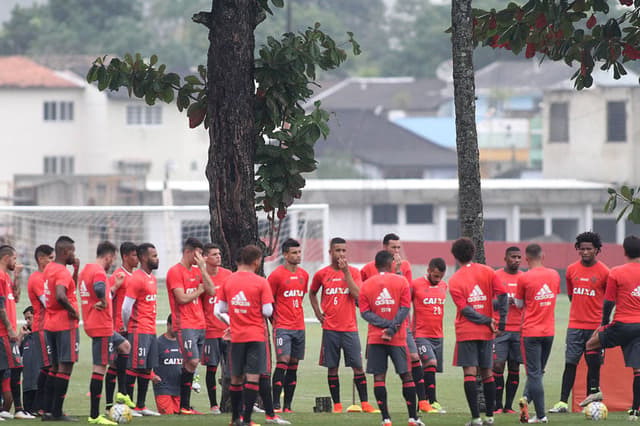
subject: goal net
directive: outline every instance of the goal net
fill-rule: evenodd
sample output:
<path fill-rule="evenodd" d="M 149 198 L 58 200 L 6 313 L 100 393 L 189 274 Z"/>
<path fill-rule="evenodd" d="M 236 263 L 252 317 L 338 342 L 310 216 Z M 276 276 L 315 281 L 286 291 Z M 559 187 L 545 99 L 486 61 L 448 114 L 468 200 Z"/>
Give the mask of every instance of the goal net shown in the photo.
<path fill-rule="evenodd" d="M 180 260 L 182 242 L 188 237 L 196 237 L 204 242 L 210 241 L 208 206 L 115 206 L 111 207 L 37 206 L 10 206 L 0 208 L 0 243 L 10 244 L 16 248 L 20 262 L 24 264 L 28 274 L 37 268 L 33 255 L 35 248 L 41 244 L 53 245 L 60 235 L 67 235 L 75 241 L 77 255 L 83 264 L 94 260 L 97 243 L 109 239 L 118 246 L 124 241 L 131 241 L 135 243 L 152 242 L 159 251 L 160 263 L 157 273 L 158 278 L 165 278 L 168 268 Z M 329 219 L 327 204 L 295 205 L 289 208 L 287 217 L 282 221 L 278 246 L 273 255 L 265 259 L 265 272 L 269 273 L 283 261 L 278 248 L 283 240 L 290 237 L 297 239 L 302 247 L 304 268 L 312 274 L 328 261 Z M 259 236 L 264 241 L 268 241 L 269 226 L 265 216 L 259 212 Z"/>

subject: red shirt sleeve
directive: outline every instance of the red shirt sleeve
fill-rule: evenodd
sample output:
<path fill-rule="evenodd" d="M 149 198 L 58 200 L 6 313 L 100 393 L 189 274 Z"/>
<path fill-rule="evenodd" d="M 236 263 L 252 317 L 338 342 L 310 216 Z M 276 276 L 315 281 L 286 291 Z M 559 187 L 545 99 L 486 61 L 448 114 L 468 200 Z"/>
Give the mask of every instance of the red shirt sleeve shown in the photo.
<path fill-rule="evenodd" d="M 130 278 L 130 280 L 126 290 L 126 297 L 132 298 L 133 299 L 137 299 L 139 289 L 138 291 L 139 284 L 138 286 L 138 281 L 135 276 Z"/>
<path fill-rule="evenodd" d="M 312 282 L 310 290 L 311 292 L 316 293 L 319 291 L 322 286 L 322 276 L 320 271 L 318 271 L 314 276 Z"/>
<path fill-rule="evenodd" d="M 0 276 L 0 297 L 7 297 L 7 293 L 6 290 L 8 286 L 7 279 L 7 274 L 5 273 L 1 273 Z"/>
<path fill-rule="evenodd" d="M 274 302 L 274 298 L 269 285 L 266 281 L 262 281 L 263 285 L 262 288 L 262 292 L 261 296 L 262 304 L 273 304 Z"/>
<path fill-rule="evenodd" d="M 166 282 L 168 290 L 172 291 L 176 288 L 182 288 L 184 291 L 184 285 L 182 281 L 182 277 L 181 277 L 177 268 L 173 267 L 167 272 Z"/>
<path fill-rule="evenodd" d="M 352 267 L 348 267 L 355 284 L 359 287 L 361 287 L 363 281 L 360 272 L 357 268 Z"/>
<path fill-rule="evenodd" d="M 605 300 L 616 302 L 617 290 L 617 281 L 613 273 L 609 273 L 609 275 L 607 281 L 605 296 Z"/>
<path fill-rule="evenodd" d="M 273 296 L 275 297 L 277 293 L 279 280 L 278 273 L 279 269 L 276 269 L 269 275 L 268 280 L 271 290 Z"/>
<path fill-rule="evenodd" d="M 411 293 L 410 288 L 408 282 L 404 284 L 401 293 L 400 302 L 400 306 L 410 308 L 411 306 Z"/>
<path fill-rule="evenodd" d="M 218 300 L 218 301 L 227 302 L 227 298 L 225 290 L 226 286 L 226 279 L 225 281 L 219 288 L 216 292 L 216 296 Z"/>
<path fill-rule="evenodd" d="M 358 303 L 359 307 L 361 313 L 366 312 L 371 310 L 367 293 L 367 287 L 366 287 L 364 288 L 363 288 L 359 295 L 359 299 Z"/>
<path fill-rule="evenodd" d="M 453 287 L 455 286 L 450 286 L 450 292 L 452 299 L 456 306 L 460 311 L 466 307 L 467 306 L 467 302 L 466 298 L 462 295 L 461 291 L 456 288 Z"/>
<path fill-rule="evenodd" d="M 567 294 L 570 298 L 571 297 L 573 296 L 573 284 L 571 279 L 571 275 L 570 273 L 571 269 L 568 268 L 565 275 L 566 280 Z"/>
<path fill-rule="evenodd" d="M 498 295 L 504 294 L 506 293 L 506 289 L 499 276 L 492 269 L 488 269 L 488 273 L 492 276 L 491 280 L 492 280 L 493 295 L 494 297 Z"/>
<path fill-rule="evenodd" d="M 516 290 L 515 299 L 524 300 L 525 288 L 525 282 L 523 279 L 522 275 L 518 277 Z"/>
<path fill-rule="evenodd" d="M 97 283 L 102 282 L 106 284 L 107 282 L 107 277 L 105 272 L 101 270 L 98 270 L 94 275 L 93 284 Z"/>
<path fill-rule="evenodd" d="M 60 271 L 55 275 L 55 287 L 60 286 L 62 286 L 69 290 L 71 286 L 71 283 L 72 279 L 67 279 L 67 272 L 66 268 L 58 270 Z"/>

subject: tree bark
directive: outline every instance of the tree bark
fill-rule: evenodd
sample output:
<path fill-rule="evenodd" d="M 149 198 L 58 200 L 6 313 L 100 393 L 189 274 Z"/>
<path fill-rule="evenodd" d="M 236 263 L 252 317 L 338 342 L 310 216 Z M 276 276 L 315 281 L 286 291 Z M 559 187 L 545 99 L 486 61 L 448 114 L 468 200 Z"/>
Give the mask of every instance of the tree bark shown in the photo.
<path fill-rule="evenodd" d="M 254 169 L 256 146 L 256 135 L 253 104 L 254 100 L 254 34 L 258 10 L 255 0 L 212 0 L 209 37 L 210 45 L 208 53 L 208 109 L 210 142 L 206 172 L 210 190 L 209 210 L 211 215 L 210 226 L 212 242 L 220 244 L 224 266 L 235 268 L 236 253 L 245 245 L 258 243 L 257 219 L 254 202 L 255 196 Z"/>
<path fill-rule="evenodd" d="M 458 198 L 458 214 L 462 235 L 471 238 L 476 246 L 475 262 L 485 263 L 483 231 L 483 209 L 479 163 L 479 154 L 475 116 L 475 89 L 473 59 L 473 42 L 472 37 L 473 29 L 472 0 L 452 0 L 452 46 L 453 68 L 454 97 L 456 121 L 456 143 L 457 147 L 459 187 Z"/>

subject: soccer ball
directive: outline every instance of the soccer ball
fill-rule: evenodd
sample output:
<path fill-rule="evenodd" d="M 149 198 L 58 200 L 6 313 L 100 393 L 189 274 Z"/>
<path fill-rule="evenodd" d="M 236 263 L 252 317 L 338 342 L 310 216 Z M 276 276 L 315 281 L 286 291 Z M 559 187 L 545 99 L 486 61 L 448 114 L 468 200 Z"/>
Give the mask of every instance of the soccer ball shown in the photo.
<path fill-rule="evenodd" d="M 595 420 L 593 421 L 607 420 L 608 410 L 606 406 L 603 402 L 595 401 L 588 404 L 584 410 L 586 420 Z"/>
<path fill-rule="evenodd" d="M 119 404 L 114 404 L 110 410 L 110 416 L 112 420 L 117 423 L 122 424 L 130 423 L 132 419 L 131 411 L 129 407 L 125 404 L 117 403 Z"/>

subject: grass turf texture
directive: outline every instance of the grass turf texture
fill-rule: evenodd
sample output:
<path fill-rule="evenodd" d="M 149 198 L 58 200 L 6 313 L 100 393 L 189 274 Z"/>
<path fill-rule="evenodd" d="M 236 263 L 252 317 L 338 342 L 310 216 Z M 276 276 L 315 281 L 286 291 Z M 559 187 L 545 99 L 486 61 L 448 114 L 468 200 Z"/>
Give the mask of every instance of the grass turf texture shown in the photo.
<path fill-rule="evenodd" d="M 320 324 L 309 323 L 306 330 L 306 359 L 301 362 L 298 374 L 298 383 L 293 403 L 294 413 L 281 415 L 296 425 L 348 424 L 353 426 L 364 425 L 380 425 L 380 414 L 353 413 L 333 414 L 324 413 L 318 414 L 312 411 L 317 396 L 329 396 L 326 369 L 318 365 L 321 336 Z M 447 411 L 445 415 L 421 414 L 426 424 L 448 425 L 464 425 L 470 417 L 464 393 L 462 372 L 461 368 L 452 366 L 455 337 L 454 329 L 455 307 L 451 299 L 446 299 L 444 328 L 445 336 L 444 372 L 437 375 L 437 399 Z M 558 299 L 556 310 L 556 335 L 544 379 L 546 406 L 547 411 L 558 400 L 564 363 L 564 344 L 570 303 L 563 293 Z M 85 423 L 89 410 L 89 384 L 91 372 L 90 338 L 81 330 L 80 360 L 74 367 L 64 407 L 67 413 Z M 132 423 L 141 424 L 172 424 L 229 425 L 230 415 L 225 413 L 217 416 L 171 416 L 135 418 Z M 388 400 L 392 419 L 396 425 L 406 424 L 407 414 L 398 376 L 390 363 L 387 378 Z M 345 410 L 351 404 L 353 375 L 351 369 L 340 366 L 341 399 Z M 199 367 L 201 390 L 200 394 L 192 393 L 192 406 L 205 414 L 209 411 L 205 382 L 205 368 Z M 582 413 L 548 414 L 550 422 L 567 425 L 583 424 L 587 421 Z M 158 320 L 165 320 L 170 311 L 165 284 L 161 282 L 158 286 Z M 496 424 L 518 424 L 518 414 L 496 414 Z M 626 413 L 610 412 L 607 423 L 620 423 L 628 421 Z M 373 390 L 373 378 L 367 374 L 369 399 L 372 405 L 376 406 Z M 524 368 L 521 366 L 521 381 L 513 408 L 517 411 L 517 400 L 521 395 L 525 382 Z M 147 400 L 147 407 L 155 410 L 155 398 L 150 384 Z M 359 318 L 360 337 L 363 344 L 366 338 L 366 323 Z M 25 291 L 18 307 L 19 316 L 28 303 Z M 252 420 L 257 423 L 264 424 L 264 414 L 255 413 Z M 307 317 L 312 316 L 312 309 L 305 298 L 305 312 Z M 158 336 L 165 331 L 165 326 L 158 324 Z M 101 402 L 101 414 L 104 410 L 104 396 Z M 34 422 L 29 420 L 12 420 L 12 422 Z M 631 370 L 625 369 L 623 374 L 631 374 Z M 530 408 L 531 415 L 535 411 L 531 403 Z"/>

